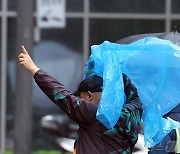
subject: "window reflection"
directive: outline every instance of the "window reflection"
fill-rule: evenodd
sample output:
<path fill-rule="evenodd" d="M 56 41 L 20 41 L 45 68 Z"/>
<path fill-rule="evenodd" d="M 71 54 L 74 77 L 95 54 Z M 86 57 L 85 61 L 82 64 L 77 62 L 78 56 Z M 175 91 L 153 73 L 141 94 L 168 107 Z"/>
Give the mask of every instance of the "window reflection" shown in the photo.
<path fill-rule="evenodd" d="M 1 29 L 0 31 L 0 50 L 1 48 Z M 0 25 L 1 25 L 1 16 L 0 18 Z M 1 27 L 1 26 L 0 26 L 0 27 Z"/>
<path fill-rule="evenodd" d="M 8 0 L 8 10 L 11 11 L 15 11 L 16 9 L 16 0 Z"/>
<path fill-rule="evenodd" d="M 180 32 L 180 20 L 173 20 L 172 23 L 172 27 L 176 28 L 174 29 L 177 30 L 177 32 Z"/>
<path fill-rule="evenodd" d="M 2 58 L 1 55 L 2 54 L 1 47 L 1 29 L 0 32 L 0 75 L 1 73 L 1 68 L 2 64 L 1 61 L 2 63 L 1 58 Z M 2 98 L 1 95 L 1 74 L 0 77 L 0 98 Z M 1 17 L 0 19 L 0 25 L 1 25 Z M 1 102 L 0 105 L 1 107 Z M 0 110 L 1 112 L 1 108 Z M 1 116 L 0 118 L 1 120 Z M 1 115 L 1 114 L 0 113 L 0 115 Z M 0 130 L 1 130 L 1 129 L 0 128 Z M 0 139 L 1 139 L 1 138 L 0 137 Z M 0 26 L 0 27 L 1 27 L 1 26 Z"/>
<path fill-rule="evenodd" d="M 82 33 L 83 27 L 83 23 L 82 19 L 67 19 L 66 28 L 64 29 L 42 29 L 41 32 L 41 39 L 44 40 L 52 40 L 56 41 L 61 42 L 66 45 L 70 47 L 76 51 L 76 52 L 80 52 L 82 53 L 82 39 L 83 31 Z"/>
<path fill-rule="evenodd" d="M 90 0 L 91 3 L 90 8 L 91 12 L 119 12 L 144 13 L 164 13 L 165 7 L 165 1 L 163 0 L 110 0 L 112 1 L 106 0 L 99 0 L 101 1 L 94 0 Z"/>
<path fill-rule="evenodd" d="M 83 1 L 86 1 L 84 0 L 66 0 L 66 2 L 67 10 L 66 8 L 67 12 L 83 12 Z"/>
<path fill-rule="evenodd" d="M 8 94 L 6 98 L 7 103 L 6 104 L 7 111 L 5 112 L 7 113 L 6 118 L 6 132 L 7 136 L 6 141 L 7 139 L 7 145 L 9 149 L 13 148 L 13 134 L 14 124 L 13 120 L 14 114 L 13 116 L 14 110 L 14 102 L 15 98 L 14 94 L 15 90 L 15 62 L 16 58 L 15 53 L 16 41 L 15 43 L 16 37 L 16 22 L 15 18 L 8 18 L 8 31 L 7 36 L 8 40 L 7 53 L 7 77 L 6 81 L 7 85 L 7 94 Z"/>
<path fill-rule="evenodd" d="M 97 20 L 98 19 L 94 19 L 90 21 L 90 44 L 97 44 L 101 43 L 105 40 L 109 40 L 110 41 L 115 42 L 121 38 L 125 37 L 129 35 L 133 35 L 143 33 L 159 32 L 163 32 L 164 30 L 164 21 L 162 20 L 152 21 L 154 20 L 121 20 L 113 19 L 109 20 L 105 19 Z"/>
<path fill-rule="evenodd" d="M 1 65 L 1 60 L 2 56 L 1 58 L 2 51 L 0 50 L 0 75 L 1 73 L 1 69 L 2 63 Z M 0 98 L 2 98 L 1 95 L 1 89 L 2 91 L 1 86 L 1 74 L 0 76 Z M 1 50 L 1 29 L 0 31 L 0 48 Z M 0 129 L 0 141 L 1 139 L 1 135 L 2 137 L 1 130 L 1 126 Z M 1 112 L 0 114 L 0 125 L 1 123 Z M 0 102 L 0 112 L 1 110 L 1 100 Z M 0 19 L 0 26 L 1 24 L 1 17 Z M 0 2 L 1 2 L 1 1 L 0 0 Z"/>
<path fill-rule="evenodd" d="M 180 13 L 180 8 L 179 10 L 180 6 L 180 1 L 178 0 L 172 0 L 172 13 Z"/>
<path fill-rule="evenodd" d="M 47 72 L 62 82 L 69 90 L 73 92 L 77 89 L 77 85 L 80 81 L 82 76 L 82 29 L 83 31 L 82 19 L 68 19 L 66 28 L 62 29 L 41 29 L 41 40 L 34 45 L 34 52 L 33 56 L 36 63 L 39 67 Z M 54 148 L 54 138 L 50 136 L 47 132 L 44 132 L 40 126 L 40 119 L 44 116 L 50 114 L 62 114 L 62 111 L 49 100 L 47 98 L 39 89 L 33 81 L 33 103 L 32 101 L 33 107 L 33 149 L 42 148 Z M 7 132 L 8 136 L 7 139 L 9 143 L 13 143 L 13 123 L 14 125 L 13 118 L 15 87 L 15 75 L 16 77 L 15 67 L 17 59 L 15 51 L 16 43 L 16 18 L 8 18 L 8 58 L 7 81 L 8 96 L 7 99 L 7 119 L 6 123 L 7 127 Z M 13 144 L 9 144 L 10 148 L 12 148 Z"/>
<path fill-rule="evenodd" d="M 65 0 L 66 4 L 66 12 L 83 12 L 83 0 Z M 34 5 L 35 5 L 34 9 L 35 11 L 37 7 L 36 4 L 36 0 L 34 0 Z"/>

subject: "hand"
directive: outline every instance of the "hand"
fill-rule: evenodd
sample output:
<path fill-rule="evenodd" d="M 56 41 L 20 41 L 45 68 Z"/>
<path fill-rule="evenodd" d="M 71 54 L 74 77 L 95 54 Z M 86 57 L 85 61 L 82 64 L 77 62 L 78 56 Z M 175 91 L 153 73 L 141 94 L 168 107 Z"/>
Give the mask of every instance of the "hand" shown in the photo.
<path fill-rule="evenodd" d="M 34 63 L 27 51 L 24 46 L 20 47 L 22 48 L 22 53 L 18 56 L 19 64 L 22 66 L 33 75 L 40 69 L 34 64 Z"/>

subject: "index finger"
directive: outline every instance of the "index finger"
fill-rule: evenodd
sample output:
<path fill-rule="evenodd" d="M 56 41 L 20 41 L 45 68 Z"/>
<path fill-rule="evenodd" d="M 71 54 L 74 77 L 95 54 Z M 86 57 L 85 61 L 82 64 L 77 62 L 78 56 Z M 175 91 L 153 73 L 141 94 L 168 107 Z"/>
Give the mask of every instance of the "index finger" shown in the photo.
<path fill-rule="evenodd" d="M 27 51 L 24 46 L 21 46 L 22 50 L 22 54 L 23 53 L 27 55 L 29 55 Z"/>

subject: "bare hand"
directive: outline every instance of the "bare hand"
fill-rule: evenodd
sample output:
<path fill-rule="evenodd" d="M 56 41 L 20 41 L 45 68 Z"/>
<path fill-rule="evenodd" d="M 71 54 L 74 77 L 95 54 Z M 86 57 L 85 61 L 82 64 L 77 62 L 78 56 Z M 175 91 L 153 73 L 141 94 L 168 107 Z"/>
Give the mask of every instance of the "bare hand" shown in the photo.
<path fill-rule="evenodd" d="M 18 56 L 19 64 L 22 66 L 33 75 L 40 69 L 34 64 L 34 63 L 27 51 L 24 46 L 20 47 L 22 48 L 22 53 Z"/>

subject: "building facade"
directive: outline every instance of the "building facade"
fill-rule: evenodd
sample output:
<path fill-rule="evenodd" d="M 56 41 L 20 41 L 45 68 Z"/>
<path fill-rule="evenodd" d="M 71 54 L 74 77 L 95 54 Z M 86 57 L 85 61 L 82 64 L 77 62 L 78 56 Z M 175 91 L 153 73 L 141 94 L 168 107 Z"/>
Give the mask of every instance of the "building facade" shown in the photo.
<path fill-rule="evenodd" d="M 168 32 L 172 31 L 175 25 L 180 32 L 180 0 L 110 0 L 77 0 L 79 1 L 71 0 L 66 0 L 66 14 L 65 12 L 66 26 L 63 28 L 47 28 L 41 29 L 37 27 L 36 16 L 37 18 L 36 5 L 36 1 L 34 1 L 34 43 L 33 41 L 34 51 L 38 50 L 40 45 L 42 46 L 49 42 L 52 48 L 58 47 L 78 55 L 82 57 L 81 61 L 82 61 L 80 70 L 83 70 L 83 67 L 89 56 L 90 52 L 90 45 L 99 44 L 106 40 L 113 42 L 115 42 L 121 38 L 131 35 L 145 33 L 164 32 Z M 13 63 L 17 58 L 14 50 L 16 45 L 14 40 L 16 40 L 16 20 L 17 16 L 16 7 L 16 1 L 10 0 L 0 0 L 0 60 L 0 73 L 1 71 L 0 80 L 0 111 L 0 128 L 1 150 L 4 148 L 6 144 L 3 138 L 7 138 L 10 143 L 13 132 L 13 126 L 9 124 L 13 118 L 13 100 L 15 87 L 14 86 L 15 71 L 13 68 Z M 66 76 L 61 76 L 62 80 L 66 78 Z M 39 49 L 47 49 L 43 47 Z M 82 71 L 78 73 L 82 75 Z"/>

